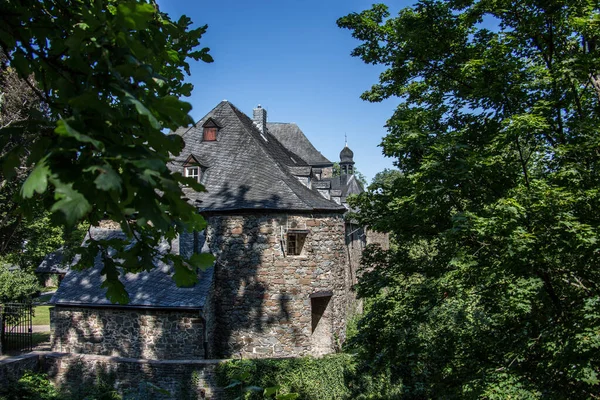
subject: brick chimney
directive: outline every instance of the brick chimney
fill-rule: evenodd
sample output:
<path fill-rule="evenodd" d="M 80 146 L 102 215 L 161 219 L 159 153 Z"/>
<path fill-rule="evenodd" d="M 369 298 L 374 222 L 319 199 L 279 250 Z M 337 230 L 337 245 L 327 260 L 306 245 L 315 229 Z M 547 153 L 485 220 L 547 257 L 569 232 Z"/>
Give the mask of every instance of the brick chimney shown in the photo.
<path fill-rule="evenodd" d="M 267 122 L 267 111 L 261 107 L 260 103 L 257 107 L 257 108 L 253 109 L 253 121 L 256 126 L 260 132 L 264 134 L 266 130 Z"/>

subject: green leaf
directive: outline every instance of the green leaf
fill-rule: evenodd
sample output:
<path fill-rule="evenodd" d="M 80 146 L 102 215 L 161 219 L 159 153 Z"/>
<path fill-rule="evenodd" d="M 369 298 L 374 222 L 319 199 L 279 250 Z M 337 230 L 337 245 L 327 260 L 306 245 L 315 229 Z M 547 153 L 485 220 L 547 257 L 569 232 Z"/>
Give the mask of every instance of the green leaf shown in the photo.
<path fill-rule="evenodd" d="M 198 279 L 197 274 L 197 269 L 179 260 L 173 260 L 174 272 L 172 278 L 178 287 L 193 287 L 196 283 Z"/>
<path fill-rule="evenodd" d="M 268 398 L 269 397 L 276 394 L 280 387 L 279 385 L 275 385 L 277 386 L 268 387 L 264 389 L 263 396 Z"/>
<path fill-rule="evenodd" d="M 139 114 L 147 117 L 150 122 L 151 126 L 155 129 L 161 129 L 161 124 L 152 113 L 151 111 L 147 109 L 145 105 L 128 92 L 124 90 L 120 90 L 124 95 L 125 97 L 123 101 L 124 104 L 130 104 L 134 105 L 136 109 Z"/>
<path fill-rule="evenodd" d="M 110 165 L 106 164 L 102 166 L 92 166 L 83 171 L 100 172 L 98 176 L 94 181 L 98 189 L 106 191 L 115 190 L 121 192 L 122 188 L 122 180 L 118 174 L 114 170 Z"/>
<path fill-rule="evenodd" d="M 48 178 L 50 175 L 50 170 L 47 164 L 47 159 L 43 158 L 35 167 L 26 180 L 23 185 L 21 189 L 21 193 L 22 197 L 27 198 L 32 198 L 34 191 L 40 194 L 46 191 L 48 183 Z"/>
<path fill-rule="evenodd" d="M 129 303 L 129 296 L 123 283 L 119 279 L 120 274 L 114 261 L 104 253 L 102 253 L 103 269 L 101 270 L 101 274 L 107 276 L 101 286 L 103 288 L 107 288 L 106 296 L 113 304 L 125 304 Z"/>
<path fill-rule="evenodd" d="M 151 4 L 145 3 L 123 2 L 117 5 L 117 14 L 124 22 L 127 28 L 141 30 L 146 29 L 150 20 L 155 12 L 155 8 Z"/>
<path fill-rule="evenodd" d="M 104 145 L 103 143 L 88 136 L 79 132 L 70 126 L 67 120 L 61 119 L 57 122 L 57 126 L 54 131 L 54 132 L 62 136 L 71 137 L 81 142 L 85 143 L 89 143 L 93 144 L 96 148 L 100 150 L 104 150 Z"/>
<path fill-rule="evenodd" d="M 64 215 L 67 225 L 71 227 L 81 220 L 92 208 L 90 204 L 84 196 L 73 188 L 72 183 L 66 184 L 60 181 L 55 179 L 51 182 L 55 185 L 55 199 L 57 200 L 51 208 L 51 212 L 60 212 Z"/>
<path fill-rule="evenodd" d="M 212 254 L 204 253 L 195 253 L 189 258 L 189 262 L 193 267 L 204 271 L 214 265 L 215 258 Z"/>
<path fill-rule="evenodd" d="M 169 58 L 172 62 L 178 62 L 179 60 L 179 54 L 177 51 L 173 50 L 169 50 L 168 49 L 167 54 Z"/>

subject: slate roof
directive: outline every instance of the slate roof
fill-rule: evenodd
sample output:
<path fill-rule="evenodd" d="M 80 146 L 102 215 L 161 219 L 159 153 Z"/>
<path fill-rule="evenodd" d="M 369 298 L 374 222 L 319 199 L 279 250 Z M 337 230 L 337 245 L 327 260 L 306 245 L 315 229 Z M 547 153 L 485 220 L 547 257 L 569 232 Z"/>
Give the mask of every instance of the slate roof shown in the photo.
<path fill-rule="evenodd" d="M 201 182 L 206 188 L 208 192 L 198 193 L 188 188 L 184 188 L 184 192 L 198 208 L 200 212 L 267 209 L 271 210 L 345 212 L 344 207 L 322 197 L 319 193 L 304 186 L 294 175 L 295 167 L 305 167 L 309 166 L 300 156 L 288 150 L 269 132 L 261 133 L 250 118 L 229 102 L 223 101 L 191 128 L 180 128 L 174 133 L 182 136 L 186 143 L 185 148 L 169 167 L 180 172 L 186 159 L 192 154 L 204 166 Z M 202 125 L 209 117 L 222 127 L 218 131 L 216 141 L 202 141 L 203 133 Z"/>
<path fill-rule="evenodd" d="M 35 273 L 56 273 L 60 274 L 68 272 L 68 266 L 63 263 L 63 248 L 59 248 L 59 249 L 51 253 L 47 254 L 39 265 L 36 269 Z"/>
<path fill-rule="evenodd" d="M 135 274 L 129 273 L 120 276 L 130 299 L 129 303 L 122 307 L 137 308 L 174 308 L 203 309 L 212 283 L 213 271 L 212 267 L 203 272 L 199 272 L 199 278 L 195 286 L 188 288 L 178 287 L 172 279 L 172 266 L 157 261 L 156 266 L 150 271 L 146 271 Z M 99 255 L 91 268 L 82 271 L 70 270 L 66 275 L 49 304 L 80 306 L 115 306 L 106 297 L 106 288 L 100 288 L 105 279 L 101 272 L 103 264 Z M 124 240 L 125 236 L 121 231 L 97 228 L 90 228 L 92 236 L 98 240 L 106 240 L 119 238 Z M 168 246 L 166 242 L 160 246 L 159 251 L 168 251 Z M 206 245 L 203 252 L 208 250 Z M 89 235 L 84 241 L 88 240 Z"/>
<path fill-rule="evenodd" d="M 315 167 L 324 166 L 330 166 L 334 164 L 330 161 L 319 152 L 306 137 L 300 128 L 294 123 L 267 123 L 267 130 L 280 141 L 282 145 L 292 152 L 298 155 L 310 165 Z"/>
<path fill-rule="evenodd" d="M 340 154 L 340 163 L 353 163 L 353 158 L 354 154 L 352 150 L 346 145 L 341 151 Z"/>
<path fill-rule="evenodd" d="M 343 174 L 345 175 L 334 176 L 336 177 L 322 179 L 321 182 L 330 182 L 331 186 L 330 187 L 332 191 L 337 190 L 341 191 L 341 201 L 345 203 L 347 196 L 354 194 L 361 194 L 364 190 L 361 183 L 357 180 L 354 175 Z"/>

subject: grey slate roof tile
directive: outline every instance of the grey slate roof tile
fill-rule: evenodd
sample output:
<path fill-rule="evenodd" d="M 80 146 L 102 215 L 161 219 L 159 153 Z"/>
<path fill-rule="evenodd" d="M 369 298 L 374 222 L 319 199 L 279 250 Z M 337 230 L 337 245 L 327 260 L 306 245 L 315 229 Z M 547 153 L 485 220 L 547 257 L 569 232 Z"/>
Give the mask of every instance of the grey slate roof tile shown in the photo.
<path fill-rule="evenodd" d="M 59 249 L 46 255 L 35 271 L 37 273 L 57 273 L 59 274 L 68 272 L 68 266 L 63 263 L 63 248 L 59 248 Z"/>
<path fill-rule="evenodd" d="M 270 134 L 274 136 L 290 151 L 298 155 L 302 158 L 309 164 L 313 166 L 331 166 L 333 163 L 323 156 L 312 144 L 306 137 L 300 128 L 294 123 L 267 123 L 267 128 Z"/>
<path fill-rule="evenodd" d="M 154 269 L 134 274 L 128 273 L 120 277 L 130 298 L 130 302 L 125 307 L 169 308 L 178 307 L 197 309 L 203 309 L 212 283 L 213 267 L 203 272 L 199 272 L 198 281 L 193 287 L 187 288 L 178 287 L 172 279 L 172 266 L 157 261 Z M 106 289 L 101 287 L 105 279 L 101 272 L 103 264 L 99 255 L 93 266 L 82 271 L 70 270 L 66 275 L 49 303 L 57 305 L 103 306 L 114 306 L 106 297 Z M 121 231 L 97 228 L 90 228 L 92 235 L 96 240 L 124 239 L 125 235 Z M 168 246 L 165 242 L 159 250 L 168 252 Z"/>
<path fill-rule="evenodd" d="M 364 190 L 361 183 L 357 180 L 355 176 L 353 175 L 344 174 L 330 178 L 326 178 L 312 184 L 320 188 L 328 183 L 330 184 L 331 191 L 341 191 L 342 202 L 345 202 L 348 195 L 359 194 L 363 192 Z"/>
<path fill-rule="evenodd" d="M 174 133 L 182 136 L 186 143 L 186 147 L 170 166 L 174 170 L 181 170 L 184 162 L 192 154 L 207 165 L 200 182 L 206 187 L 207 192 L 199 193 L 184 187 L 184 193 L 202 212 L 262 209 L 296 211 L 314 211 L 345 212 L 344 207 L 324 198 L 316 192 L 306 187 L 291 173 L 290 168 L 308 166 L 302 158 L 286 149 L 274 136 L 267 132 L 261 133 L 255 126 L 252 120 L 229 102 L 223 101 L 192 127 L 179 129 Z M 202 142 L 203 131 L 202 125 L 209 118 L 215 120 L 221 127 L 218 132 L 216 141 Z"/>

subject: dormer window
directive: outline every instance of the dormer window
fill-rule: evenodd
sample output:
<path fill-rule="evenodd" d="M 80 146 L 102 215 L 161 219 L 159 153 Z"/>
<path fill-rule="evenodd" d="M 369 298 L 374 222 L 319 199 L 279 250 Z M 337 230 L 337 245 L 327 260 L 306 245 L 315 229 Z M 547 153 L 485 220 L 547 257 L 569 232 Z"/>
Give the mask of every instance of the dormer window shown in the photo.
<path fill-rule="evenodd" d="M 191 178 L 192 178 L 198 182 L 200 182 L 201 174 L 201 170 L 199 166 L 187 166 L 189 167 L 185 167 L 185 176 Z"/>
<path fill-rule="evenodd" d="M 200 183 L 203 174 L 206 169 L 196 158 L 194 155 L 190 155 L 187 159 L 183 164 L 183 175 L 186 177 L 191 178 Z"/>
<path fill-rule="evenodd" d="M 208 120 L 202 125 L 203 127 L 203 141 L 216 141 L 217 139 L 217 133 L 220 127 L 212 118 L 208 118 Z"/>

